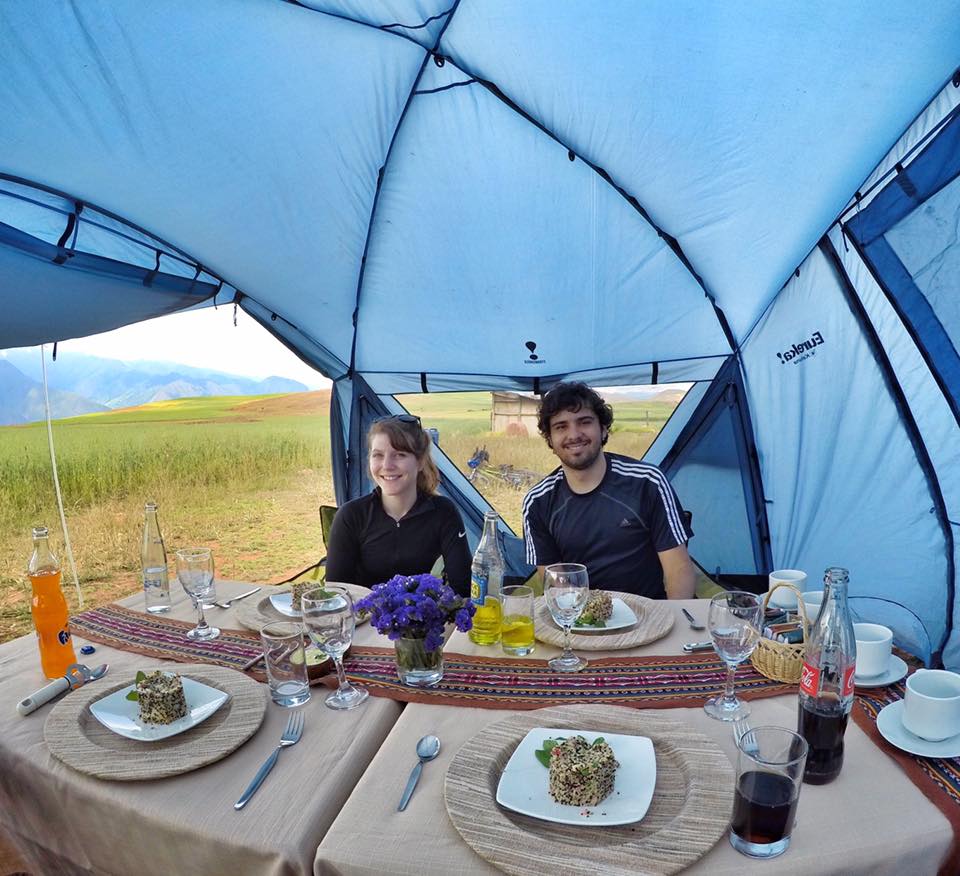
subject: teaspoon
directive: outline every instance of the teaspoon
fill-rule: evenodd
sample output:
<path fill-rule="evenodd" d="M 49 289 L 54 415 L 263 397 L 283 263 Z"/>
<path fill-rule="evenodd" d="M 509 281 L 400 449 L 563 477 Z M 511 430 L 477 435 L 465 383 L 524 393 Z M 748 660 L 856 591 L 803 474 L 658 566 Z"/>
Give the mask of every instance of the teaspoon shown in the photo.
<path fill-rule="evenodd" d="M 398 806 L 398 811 L 403 811 L 406 807 L 419 779 L 424 763 L 434 759 L 440 751 L 440 739 L 433 735 L 428 735 L 421 738 L 417 744 L 416 750 L 419 760 L 412 771 Z"/>

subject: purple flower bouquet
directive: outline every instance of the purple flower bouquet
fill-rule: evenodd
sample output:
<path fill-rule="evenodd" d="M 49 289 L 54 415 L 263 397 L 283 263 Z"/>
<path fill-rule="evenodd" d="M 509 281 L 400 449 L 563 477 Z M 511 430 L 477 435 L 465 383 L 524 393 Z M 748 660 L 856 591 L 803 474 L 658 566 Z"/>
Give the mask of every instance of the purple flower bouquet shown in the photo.
<path fill-rule="evenodd" d="M 471 627 L 475 607 L 470 600 L 459 596 L 438 578 L 428 574 L 409 576 L 398 575 L 374 587 L 370 595 L 358 601 L 355 606 L 356 611 L 369 611 L 373 627 L 394 642 L 397 658 L 398 676 L 404 683 L 419 686 L 435 684 L 443 677 L 442 650 L 446 625 L 453 622 L 460 631 L 468 631 Z"/>

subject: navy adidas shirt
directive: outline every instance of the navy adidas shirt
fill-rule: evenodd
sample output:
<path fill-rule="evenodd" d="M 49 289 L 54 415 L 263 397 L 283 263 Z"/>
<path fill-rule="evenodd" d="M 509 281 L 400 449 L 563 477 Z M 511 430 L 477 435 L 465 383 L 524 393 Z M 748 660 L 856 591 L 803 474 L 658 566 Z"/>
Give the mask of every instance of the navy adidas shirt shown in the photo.
<path fill-rule="evenodd" d="M 384 511 L 379 487 L 369 494 L 348 502 L 339 508 L 333 522 L 327 548 L 326 581 L 345 582 L 370 587 L 388 580 L 396 574 L 410 575 L 428 573 L 440 555 L 444 557 L 444 576 L 458 595 L 469 596 L 471 557 L 461 517 L 453 502 L 444 496 L 420 494 L 411 510 L 397 522 Z"/>
<path fill-rule="evenodd" d="M 663 472 L 656 466 L 613 453 L 605 453 L 607 468 L 601 483 L 589 493 L 579 495 L 571 490 L 560 467 L 531 489 L 523 502 L 523 521 L 527 561 L 537 566 L 570 561 L 587 566 L 591 588 L 628 592 L 652 598 L 665 598 L 662 569 L 657 553 L 686 543 L 693 534 L 684 521 L 683 511 L 677 496 Z"/>

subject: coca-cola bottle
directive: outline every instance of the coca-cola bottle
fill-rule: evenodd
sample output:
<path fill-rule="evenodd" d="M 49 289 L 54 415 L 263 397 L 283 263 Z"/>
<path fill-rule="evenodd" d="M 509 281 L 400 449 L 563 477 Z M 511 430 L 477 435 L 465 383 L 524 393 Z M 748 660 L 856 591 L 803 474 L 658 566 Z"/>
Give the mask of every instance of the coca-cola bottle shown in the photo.
<path fill-rule="evenodd" d="M 825 784 L 836 778 L 842 767 L 844 750 L 843 737 L 853 702 L 856 650 L 854 633 L 847 603 L 848 570 L 831 566 L 825 571 L 823 604 L 812 626 L 806 645 L 799 690 L 799 732 L 808 743 L 809 748 L 803 780 L 812 784 Z"/>

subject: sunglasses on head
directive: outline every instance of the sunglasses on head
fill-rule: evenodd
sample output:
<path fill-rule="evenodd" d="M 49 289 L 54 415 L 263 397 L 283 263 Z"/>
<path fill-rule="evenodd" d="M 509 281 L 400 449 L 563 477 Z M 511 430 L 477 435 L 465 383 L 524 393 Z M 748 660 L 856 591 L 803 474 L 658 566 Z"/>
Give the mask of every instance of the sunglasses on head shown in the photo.
<path fill-rule="evenodd" d="M 389 421 L 396 421 L 405 424 L 415 425 L 422 428 L 420 418 L 417 416 L 409 414 L 395 414 L 377 417 L 372 423 L 377 423 Z"/>

